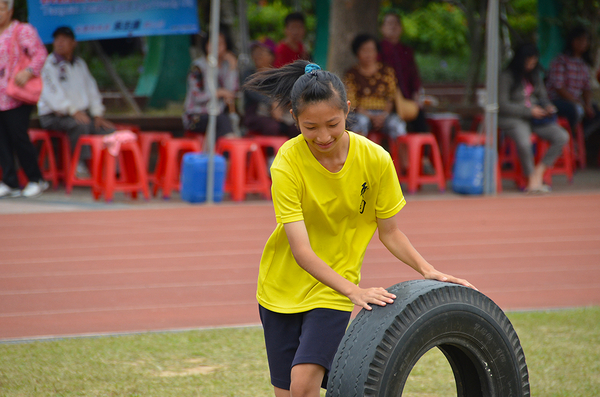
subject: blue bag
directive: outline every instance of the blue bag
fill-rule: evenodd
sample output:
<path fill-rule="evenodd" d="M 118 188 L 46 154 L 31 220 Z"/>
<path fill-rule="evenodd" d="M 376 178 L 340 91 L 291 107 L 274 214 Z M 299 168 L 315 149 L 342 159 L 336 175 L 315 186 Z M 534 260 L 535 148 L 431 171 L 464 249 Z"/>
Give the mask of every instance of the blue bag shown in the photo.
<path fill-rule="evenodd" d="M 452 188 L 454 192 L 462 194 L 483 194 L 484 176 L 484 164 L 485 150 L 484 146 L 471 146 L 463 144 L 459 144 L 456 150 L 452 181 Z"/>

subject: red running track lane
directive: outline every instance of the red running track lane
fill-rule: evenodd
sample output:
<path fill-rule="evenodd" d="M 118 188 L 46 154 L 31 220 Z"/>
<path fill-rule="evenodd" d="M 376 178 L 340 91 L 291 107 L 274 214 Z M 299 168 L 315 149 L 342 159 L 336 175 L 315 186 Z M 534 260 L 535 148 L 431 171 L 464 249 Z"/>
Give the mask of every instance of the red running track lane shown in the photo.
<path fill-rule="evenodd" d="M 259 322 L 254 292 L 262 247 L 275 226 L 272 205 L 263 202 L 239 205 L 195 206 L 164 209 L 142 209 L 60 213 L 0 215 L 0 340 L 93 334 L 135 332 L 255 324 Z M 515 310 L 600 305 L 600 193 L 531 197 L 471 198 L 410 201 L 399 215 L 400 226 L 424 257 L 441 270 L 469 280 L 505 310 Z M 405 280 L 419 278 L 418 274 L 392 257 L 375 236 L 364 259 L 362 286 L 389 286 Z"/>

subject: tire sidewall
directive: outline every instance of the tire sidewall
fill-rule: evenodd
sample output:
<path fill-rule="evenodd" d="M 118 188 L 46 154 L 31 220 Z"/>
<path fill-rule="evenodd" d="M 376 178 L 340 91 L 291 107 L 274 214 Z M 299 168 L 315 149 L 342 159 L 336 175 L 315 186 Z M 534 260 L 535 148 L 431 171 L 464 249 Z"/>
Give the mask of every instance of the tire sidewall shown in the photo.
<path fill-rule="evenodd" d="M 485 370 L 479 371 L 480 379 L 486 379 L 493 395 L 510 396 L 519 395 L 514 392 L 520 389 L 520 379 L 516 375 L 520 372 L 513 365 L 517 360 L 511 345 L 500 325 L 486 312 L 477 307 L 462 303 L 454 303 L 440 306 L 428 311 L 410 325 L 398 340 L 389 357 L 386 369 L 382 374 L 379 391 L 380 396 L 399 396 L 413 367 L 426 352 L 439 345 L 448 344 L 462 348 L 475 362 L 484 363 Z"/>

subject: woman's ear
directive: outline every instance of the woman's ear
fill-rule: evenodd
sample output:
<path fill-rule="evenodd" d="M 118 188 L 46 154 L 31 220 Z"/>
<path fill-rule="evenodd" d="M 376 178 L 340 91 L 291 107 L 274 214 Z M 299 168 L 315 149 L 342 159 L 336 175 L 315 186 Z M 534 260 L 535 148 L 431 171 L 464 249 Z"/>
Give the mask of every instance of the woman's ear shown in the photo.
<path fill-rule="evenodd" d="M 291 115 L 293 120 L 294 120 L 296 127 L 299 129 L 298 121 L 294 114 L 293 109 L 290 109 L 289 111 Z"/>

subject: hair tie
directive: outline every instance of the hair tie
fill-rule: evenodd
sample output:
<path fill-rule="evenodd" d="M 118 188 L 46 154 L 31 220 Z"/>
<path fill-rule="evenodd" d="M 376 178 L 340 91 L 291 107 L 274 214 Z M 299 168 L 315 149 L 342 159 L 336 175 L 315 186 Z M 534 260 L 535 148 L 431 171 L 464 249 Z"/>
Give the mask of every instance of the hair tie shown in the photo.
<path fill-rule="evenodd" d="M 321 68 L 319 65 L 312 63 L 310 63 L 305 66 L 305 74 L 308 74 L 316 72 L 317 70 L 321 70 Z"/>

